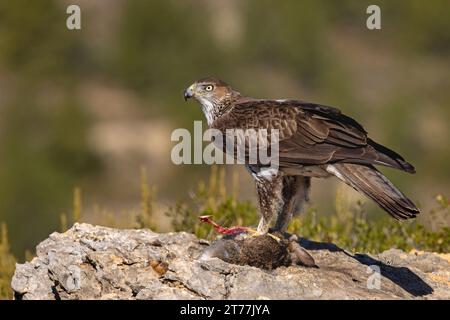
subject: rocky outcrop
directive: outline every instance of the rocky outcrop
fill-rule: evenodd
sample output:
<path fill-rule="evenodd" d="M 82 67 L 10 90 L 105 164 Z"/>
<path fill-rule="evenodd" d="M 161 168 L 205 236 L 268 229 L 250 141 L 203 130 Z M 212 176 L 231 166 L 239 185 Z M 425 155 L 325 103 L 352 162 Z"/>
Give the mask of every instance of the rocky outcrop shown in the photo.
<path fill-rule="evenodd" d="M 349 253 L 331 244 L 321 243 L 300 239 L 298 243 L 312 255 L 318 268 L 309 268 L 296 265 L 282 266 L 272 270 L 262 269 L 252 266 L 231 264 L 203 252 L 208 248 L 218 247 L 187 233 L 155 233 L 149 230 L 122 230 L 84 224 L 76 224 L 65 233 L 53 233 L 37 247 L 37 256 L 30 263 L 18 264 L 12 282 L 15 299 L 450 299 L 450 266 L 448 256 L 421 252 L 407 253 L 394 249 L 375 255 Z"/>

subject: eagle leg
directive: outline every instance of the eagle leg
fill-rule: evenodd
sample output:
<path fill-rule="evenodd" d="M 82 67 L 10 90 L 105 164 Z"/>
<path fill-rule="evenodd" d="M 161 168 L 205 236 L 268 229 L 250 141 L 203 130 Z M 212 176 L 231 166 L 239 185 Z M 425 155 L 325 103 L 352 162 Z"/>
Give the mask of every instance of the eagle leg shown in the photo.
<path fill-rule="evenodd" d="M 254 174 L 255 179 L 261 215 L 261 219 L 256 230 L 260 234 L 267 234 L 269 230 L 270 224 L 274 216 L 279 212 L 283 205 L 282 189 L 283 185 L 283 176 L 278 172 L 274 174 L 268 174 L 261 170 L 259 174 Z"/>
<path fill-rule="evenodd" d="M 304 203 L 309 200 L 310 182 L 310 177 L 298 176 L 283 176 L 283 187 L 282 191 L 283 201 L 283 206 L 281 210 L 278 215 L 274 229 L 274 231 L 281 232 L 285 232 L 294 214 L 299 213 L 302 211 Z"/>

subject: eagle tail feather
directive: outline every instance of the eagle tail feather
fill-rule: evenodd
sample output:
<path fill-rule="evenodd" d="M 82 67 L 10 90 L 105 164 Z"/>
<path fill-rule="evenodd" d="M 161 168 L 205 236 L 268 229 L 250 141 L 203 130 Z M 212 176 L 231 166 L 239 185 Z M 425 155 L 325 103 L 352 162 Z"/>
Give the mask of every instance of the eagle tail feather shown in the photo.
<path fill-rule="evenodd" d="M 380 172 L 374 167 L 370 165 L 362 165 L 343 163 L 338 163 L 327 167 L 327 171 L 333 174 L 350 186 L 373 200 L 393 217 L 398 220 L 414 218 L 420 213 L 419 209 L 415 206 L 413 202 L 408 198 L 399 190 Z"/>
<path fill-rule="evenodd" d="M 375 163 L 378 164 L 387 166 L 402 170 L 409 173 L 416 173 L 414 166 L 408 162 L 400 155 L 394 151 L 368 138 L 368 144 L 373 147 L 376 151 L 379 158 Z"/>

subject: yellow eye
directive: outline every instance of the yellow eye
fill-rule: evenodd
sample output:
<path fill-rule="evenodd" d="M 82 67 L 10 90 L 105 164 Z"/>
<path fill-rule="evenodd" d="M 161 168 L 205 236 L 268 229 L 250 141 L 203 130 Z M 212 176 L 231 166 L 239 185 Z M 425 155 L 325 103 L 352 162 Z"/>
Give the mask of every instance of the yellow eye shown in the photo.
<path fill-rule="evenodd" d="M 212 85 L 208 85 L 206 86 L 205 87 L 205 91 L 209 92 L 213 90 L 213 86 Z"/>

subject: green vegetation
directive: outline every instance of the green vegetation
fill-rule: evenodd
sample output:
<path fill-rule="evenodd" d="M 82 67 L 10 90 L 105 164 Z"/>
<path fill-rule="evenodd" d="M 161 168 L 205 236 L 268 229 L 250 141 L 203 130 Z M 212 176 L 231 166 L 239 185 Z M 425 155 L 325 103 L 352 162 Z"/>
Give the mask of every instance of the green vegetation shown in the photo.
<path fill-rule="evenodd" d="M 450 201 L 441 195 L 436 197 L 436 208 L 425 214 L 426 226 L 416 221 L 397 221 L 386 215 L 380 215 L 376 218 L 369 217 L 364 208 L 363 202 L 359 201 L 353 206 L 346 195 L 338 190 L 335 200 L 335 210 L 330 214 L 319 214 L 314 207 L 294 218 L 289 227 L 288 231 L 309 239 L 322 242 L 331 242 L 343 248 L 354 251 L 376 253 L 392 248 L 396 248 L 408 251 L 412 249 L 423 250 L 435 252 L 448 252 L 450 248 L 450 229 L 445 223 L 445 218 L 450 212 Z M 240 202 L 236 201 L 237 190 L 232 190 L 231 195 L 227 194 L 223 178 L 224 168 L 217 173 L 217 169 L 213 166 L 209 184 L 200 183 L 196 192 L 192 193 L 189 201 L 177 204 L 168 214 L 173 220 L 173 226 L 176 231 L 189 231 L 195 233 L 198 237 L 211 239 L 217 236 L 210 225 L 199 222 L 198 217 L 202 215 L 211 215 L 220 224 L 225 226 L 240 225 L 256 225 L 259 218 L 256 208 L 250 202 Z"/>
<path fill-rule="evenodd" d="M 360 205 L 353 209 L 342 211 L 336 207 L 336 211 L 330 216 L 320 216 L 313 207 L 304 214 L 295 218 L 291 224 L 288 231 L 309 239 L 322 242 L 331 242 L 343 248 L 358 252 L 363 252 L 378 253 L 391 248 L 397 248 L 405 251 L 409 251 L 413 249 L 436 252 L 448 252 L 450 245 L 450 227 L 443 227 L 435 231 L 431 231 L 423 225 L 416 221 L 396 221 L 385 215 L 376 219 L 368 219 L 364 211 L 363 207 Z M 438 209 L 441 214 L 450 212 L 448 200 L 446 204 L 440 203 Z M 342 200 L 337 197 L 337 201 Z"/>

